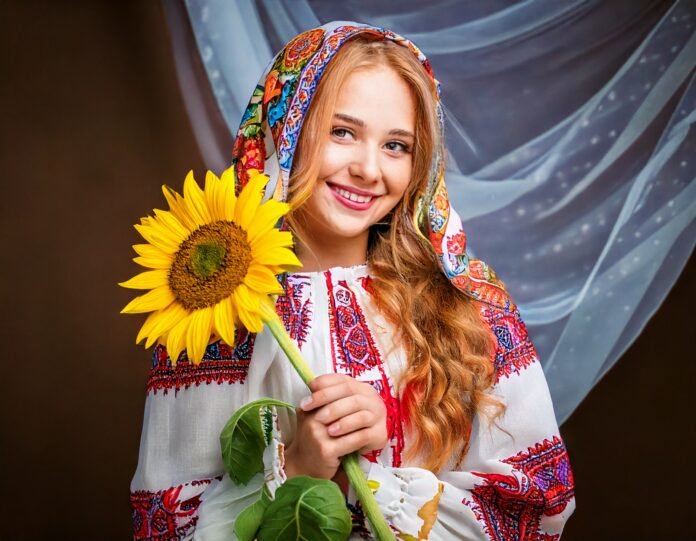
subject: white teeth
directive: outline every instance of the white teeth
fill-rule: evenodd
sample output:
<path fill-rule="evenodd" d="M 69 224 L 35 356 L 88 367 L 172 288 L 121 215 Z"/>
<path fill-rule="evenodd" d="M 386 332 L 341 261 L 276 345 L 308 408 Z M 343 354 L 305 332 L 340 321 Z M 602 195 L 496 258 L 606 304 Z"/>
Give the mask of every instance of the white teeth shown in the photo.
<path fill-rule="evenodd" d="M 340 188 L 336 187 L 335 189 L 337 193 L 346 198 L 354 202 L 362 203 L 366 203 L 372 200 L 374 198 L 371 196 L 365 196 L 356 194 Z"/>

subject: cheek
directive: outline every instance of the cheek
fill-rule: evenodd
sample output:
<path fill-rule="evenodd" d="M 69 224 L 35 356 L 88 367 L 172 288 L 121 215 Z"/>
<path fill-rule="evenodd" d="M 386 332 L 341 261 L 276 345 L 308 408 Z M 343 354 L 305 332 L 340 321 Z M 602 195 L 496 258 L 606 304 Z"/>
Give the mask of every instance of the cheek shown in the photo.
<path fill-rule="evenodd" d="M 347 163 L 347 148 L 327 141 L 321 154 L 321 164 L 319 172 L 319 177 L 326 177 L 339 170 Z"/>
<path fill-rule="evenodd" d="M 403 167 L 399 168 L 392 177 L 392 182 L 389 191 L 400 199 L 404 194 L 411 180 L 412 172 L 412 168 L 410 164 L 404 164 Z"/>

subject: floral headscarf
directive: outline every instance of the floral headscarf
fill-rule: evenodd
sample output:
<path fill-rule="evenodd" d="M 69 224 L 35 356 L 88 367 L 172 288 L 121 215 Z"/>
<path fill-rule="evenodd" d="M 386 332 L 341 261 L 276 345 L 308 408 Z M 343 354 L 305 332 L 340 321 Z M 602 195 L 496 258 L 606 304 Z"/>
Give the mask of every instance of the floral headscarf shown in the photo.
<path fill-rule="evenodd" d="M 437 110 L 441 131 L 444 127 L 442 110 L 439 100 L 439 84 L 434 77 L 429 61 L 412 42 L 390 31 L 373 26 L 349 22 L 332 22 L 298 35 L 279 52 L 264 72 L 243 115 L 234 146 L 233 156 L 239 192 L 249 179 L 247 170 L 256 169 L 271 177 L 270 184 L 274 198 L 285 202 L 287 196 L 289 177 L 301 127 L 322 75 L 329 62 L 346 41 L 360 34 L 390 40 L 411 50 L 438 88 Z M 426 190 L 422 195 L 413 220 L 420 225 L 427 219 L 427 235 L 440 263 L 441 268 L 452 284 L 473 298 L 509 310 L 515 309 L 502 283 L 491 268 L 482 261 L 469 258 L 466 253 L 466 239 L 459 216 L 450 204 L 444 180 L 443 147 L 435 151 Z"/>

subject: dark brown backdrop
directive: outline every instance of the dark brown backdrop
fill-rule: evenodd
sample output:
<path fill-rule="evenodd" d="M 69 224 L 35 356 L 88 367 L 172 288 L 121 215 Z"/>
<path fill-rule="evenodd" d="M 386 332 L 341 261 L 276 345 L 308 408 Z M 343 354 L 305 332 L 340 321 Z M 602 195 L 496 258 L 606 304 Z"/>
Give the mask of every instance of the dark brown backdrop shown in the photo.
<path fill-rule="evenodd" d="M 120 540 L 129 538 L 128 484 L 135 467 L 149 354 L 132 343 L 142 319 L 117 313 L 132 295 L 115 284 L 137 272 L 129 246 L 139 240 L 131 225 L 148 209 L 162 205 L 161 183 L 179 185 L 190 168 L 201 178 L 204 170 L 179 94 L 162 8 L 158 1 L 88 2 L 24 2 L 17 0 L 0 2 L 0 50 L 2 70 L 1 220 L 2 242 L 2 391 L 0 395 L 0 539 Z M 692 264 L 634 346 L 596 388 L 562 430 L 569 447 L 577 481 L 578 510 L 566 529 L 565 540 L 696 539 L 693 514 L 695 475 L 689 458 L 696 453 L 693 436 L 694 335 L 688 313 L 693 303 L 694 273 Z"/>

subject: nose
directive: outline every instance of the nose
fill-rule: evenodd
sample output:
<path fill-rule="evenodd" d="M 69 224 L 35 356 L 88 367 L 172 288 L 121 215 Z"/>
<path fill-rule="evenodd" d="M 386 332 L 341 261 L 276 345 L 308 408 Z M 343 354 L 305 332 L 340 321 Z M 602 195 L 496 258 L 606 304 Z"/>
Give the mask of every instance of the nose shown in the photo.
<path fill-rule="evenodd" d="M 362 144 L 356 153 L 349 170 L 352 175 L 360 178 L 367 183 L 371 183 L 381 179 L 382 174 L 381 170 L 380 155 L 380 149 L 374 145 L 368 144 Z"/>

